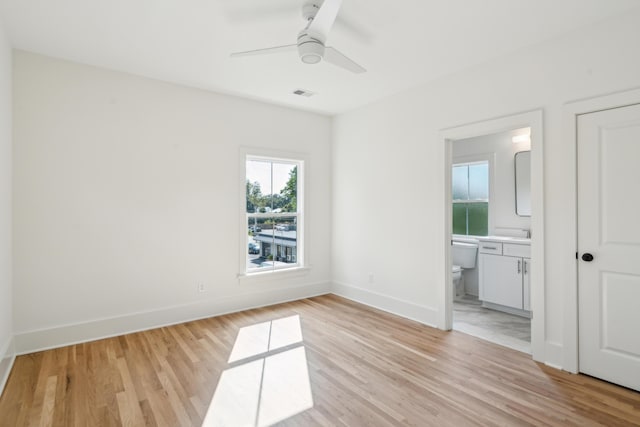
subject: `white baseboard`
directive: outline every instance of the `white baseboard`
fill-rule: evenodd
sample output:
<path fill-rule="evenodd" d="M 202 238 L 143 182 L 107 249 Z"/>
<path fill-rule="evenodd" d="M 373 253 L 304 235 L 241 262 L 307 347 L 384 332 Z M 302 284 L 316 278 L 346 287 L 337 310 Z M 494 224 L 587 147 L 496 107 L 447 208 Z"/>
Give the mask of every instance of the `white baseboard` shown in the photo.
<path fill-rule="evenodd" d="M 563 348 L 561 344 L 547 341 L 545 344 L 545 359 L 544 363 L 548 366 L 558 369 L 563 370 Z"/>
<path fill-rule="evenodd" d="M 270 290 L 177 306 L 146 312 L 133 313 L 127 315 L 44 329 L 17 333 L 0 348 L 0 394 L 3 389 L 15 360 L 16 355 L 24 354 L 141 331 L 239 311 L 307 298 L 330 293 L 433 327 L 437 327 L 438 313 L 436 309 L 357 287 L 337 282 L 331 284 L 324 282 L 280 289 Z M 552 368 L 563 369 L 563 348 L 561 344 L 546 341 L 544 363 Z"/>
<path fill-rule="evenodd" d="M 357 287 L 337 282 L 333 282 L 332 289 L 332 293 L 354 301 L 398 315 L 433 327 L 437 327 L 438 313 L 436 309 L 420 305 L 381 294 Z M 544 363 L 548 366 L 558 369 L 563 369 L 563 348 L 561 344 L 547 341 L 545 345 Z"/>
<path fill-rule="evenodd" d="M 438 313 L 436 309 L 429 307 L 420 305 L 361 288 L 338 282 L 333 282 L 332 289 L 332 293 L 337 295 L 369 306 L 403 317 L 416 321 L 435 328 L 437 327 Z"/>
<path fill-rule="evenodd" d="M 39 330 L 21 332 L 15 333 L 15 353 L 19 355 L 122 335 L 165 326 L 271 305 L 330 293 L 331 288 L 329 283 L 324 282 L 293 287 L 269 290 L 222 298 L 204 300 L 199 302 L 144 312 L 140 312 L 116 317 L 94 320 L 77 324 L 65 325 Z"/>
<path fill-rule="evenodd" d="M 2 394 L 15 360 L 14 340 L 11 336 L 4 345 L 0 349 L 0 395 Z"/>

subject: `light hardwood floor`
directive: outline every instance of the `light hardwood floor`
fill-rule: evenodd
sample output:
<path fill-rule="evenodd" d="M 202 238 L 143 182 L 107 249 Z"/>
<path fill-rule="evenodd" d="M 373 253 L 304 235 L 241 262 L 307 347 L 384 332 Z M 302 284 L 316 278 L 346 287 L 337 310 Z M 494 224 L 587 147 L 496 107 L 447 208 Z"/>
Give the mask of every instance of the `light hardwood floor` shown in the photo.
<path fill-rule="evenodd" d="M 22 356 L 18 357 L 0 402 L 0 426 L 201 426 L 206 417 L 206 425 L 268 425 L 275 422 L 294 426 L 335 425 L 366 426 L 411 425 L 418 426 L 563 425 L 640 425 L 640 393 L 581 375 L 573 375 L 532 362 L 529 355 L 507 349 L 458 332 L 444 332 L 334 296 L 328 295 Z"/>

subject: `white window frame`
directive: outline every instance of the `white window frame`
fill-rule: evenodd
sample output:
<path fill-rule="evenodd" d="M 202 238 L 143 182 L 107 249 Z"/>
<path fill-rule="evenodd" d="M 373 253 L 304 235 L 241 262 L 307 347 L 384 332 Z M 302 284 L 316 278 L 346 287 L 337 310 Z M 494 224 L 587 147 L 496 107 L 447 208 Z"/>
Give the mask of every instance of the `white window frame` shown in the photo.
<path fill-rule="evenodd" d="M 459 156 L 452 159 L 452 167 L 463 165 L 469 165 L 481 163 L 488 163 L 488 192 L 489 190 L 488 199 L 466 200 L 454 200 L 452 197 L 452 205 L 458 203 L 473 203 L 484 202 L 488 203 L 488 222 L 487 227 L 488 231 L 488 235 L 492 235 L 494 231 L 493 217 L 492 212 L 492 205 L 491 201 L 494 190 L 494 174 L 495 154 L 493 153 L 486 153 L 484 154 L 480 154 L 464 156 Z M 484 237 L 482 236 L 453 234 L 454 237 L 465 238 Z"/>
<path fill-rule="evenodd" d="M 281 275 L 291 275 L 295 273 L 305 272 L 309 269 L 306 245 L 307 228 L 306 223 L 306 175 L 309 161 L 307 155 L 300 153 L 266 149 L 241 147 L 240 152 L 239 169 L 240 173 L 239 188 L 240 202 L 239 206 L 240 212 L 239 243 L 239 268 L 238 278 L 241 280 L 257 278 L 273 277 Z M 294 164 L 298 167 L 297 174 L 297 212 L 267 213 L 246 213 L 246 162 L 250 160 L 258 160 L 279 163 L 287 163 Z M 247 230 L 248 218 L 287 218 L 296 217 L 297 240 L 296 245 L 296 263 L 283 266 L 276 266 L 270 269 L 260 269 L 256 271 L 250 271 L 247 267 Z"/>

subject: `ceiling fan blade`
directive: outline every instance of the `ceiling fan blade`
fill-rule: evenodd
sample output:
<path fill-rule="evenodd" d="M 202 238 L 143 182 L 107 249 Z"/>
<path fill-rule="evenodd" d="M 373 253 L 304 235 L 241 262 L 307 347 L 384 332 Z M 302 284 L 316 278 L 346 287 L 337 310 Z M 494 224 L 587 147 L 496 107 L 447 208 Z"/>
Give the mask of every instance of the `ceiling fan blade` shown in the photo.
<path fill-rule="evenodd" d="M 230 57 L 233 58 L 248 56 L 268 54 L 278 53 L 285 52 L 297 51 L 297 44 L 287 45 L 268 48 L 239 52 L 231 53 Z"/>
<path fill-rule="evenodd" d="M 332 47 L 326 47 L 325 50 L 323 59 L 328 62 L 332 64 L 345 69 L 352 72 L 357 73 L 363 73 L 367 70 L 347 57 L 334 48 Z"/>
<path fill-rule="evenodd" d="M 325 43 L 328 36 L 329 32 L 335 21 L 342 2 L 342 0 L 324 0 L 324 1 L 311 23 L 308 27 L 307 30 L 313 33 L 315 36 L 320 37 L 322 42 Z"/>
<path fill-rule="evenodd" d="M 226 14 L 230 23 L 244 25 L 264 22 L 265 20 L 283 22 L 293 22 L 301 13 L 295 1 L 291 4 L 283 4 L 276 7 L 270 3 L 259 7 L 236 7 L 228 10 Z M 373 42 L 374 36 L 371 30 L 349 18 L 342 15 L 338 15 L 332 28 L 338 29 L 361 43 L 369 45 Z"/>

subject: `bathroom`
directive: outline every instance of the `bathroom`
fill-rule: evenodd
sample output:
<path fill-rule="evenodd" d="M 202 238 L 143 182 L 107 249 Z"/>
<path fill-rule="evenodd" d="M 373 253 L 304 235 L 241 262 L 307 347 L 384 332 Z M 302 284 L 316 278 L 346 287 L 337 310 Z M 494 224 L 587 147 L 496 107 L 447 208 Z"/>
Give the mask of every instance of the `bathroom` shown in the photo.
<path fill-rule="evenodd" d="M 452 145 L 452 224 L 453 329 L 527 353 L 531 353 L 531 331 L 530 276 L 531 264 L 530 239 L 531 235 L 530 158 L 530 128 L 521 128 L 503 132 L 454 141 Z"/>

